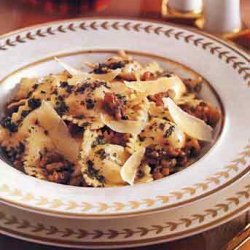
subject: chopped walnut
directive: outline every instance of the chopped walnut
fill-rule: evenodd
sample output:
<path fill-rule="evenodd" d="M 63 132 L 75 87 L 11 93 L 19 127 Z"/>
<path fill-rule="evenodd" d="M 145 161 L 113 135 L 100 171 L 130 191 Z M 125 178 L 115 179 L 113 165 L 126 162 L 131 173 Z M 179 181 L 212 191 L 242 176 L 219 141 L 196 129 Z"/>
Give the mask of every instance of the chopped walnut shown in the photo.
<path fill-rule="evenodd" d="M 124 104 L 124 100 L 117 97 L 115 94 L 111 93 L 105 93 L 104 99 L 103 102 L 103 108 L 108 114 L 112 116 L 117 120 L 121 120 L 124 116 L 124 108 L 125 110 Z"/>
<path fill-rule="evenodd" d="M 156 79 L 156 77 L 152 72 L 148 71 L 146 71 L 146 73 L 145 71 L 141 77 L 142 82 L 143 81 L 154 80 Z"/>
<path fill-rule="evenodd" d="M 110 130 L 105 130 L 103 133 L 104 138 L 108 143 L 120 145 L 125 146 L 127 142 L 128 138 L 126 137 L 129 137 L 125 134 L 120 133 Z"/>
<path fill-rule="evenodd" d="M 192 139 L 194 138 L 190 139 L 189 142 L 188 140 L 185 146 L 185 152 L 192 157 L 193 155 L 193 157 L 198 156 L 201 150 L 201 147 L 199 141 L 196 139 Z"/>
<path fill-rule="evenodd" d="M 78 165 L 76 165 L 74 169 L 74 171 L 71 176 L 71 178 L 69 184 L 69 185 L 78 186 L 87 186 L 87 185 L 84 180 L 81 172 L 81 167 Z"/>
<path fill-rule="evenodd" d="M 187 105 L 181 105 L 181 108 L 188 113 L 202 120 L 208 124 L 214 127 L 215 127 L 218 122 L 220 118 L 220 113 L 217 108 L 213 107 L 210 105 L 203 102 L 202 102 L 194 108 Z"/>
<path fill-rule="evenodd" d="M 187 78 L 188 79 L 183 79 L 183 82 L 186 86 L 188 90 L 188 91 L 192 92 L 196 92 L 196 93 L 200 92 L 201 88 L 202 79 L 203 78 L 199 77 L 195 79 Z"/>
<path fill-rule="evenodd" d="M 70 178 L 70 173 L 69 173 L 65 171 L 61 172 L 53 171 L 52 173 L 48 175 L 48 180 L 54 182 L 62 184 L 67 184 L 69 182 Z"/>
<path fill-rule="evenodd" d="M 78 125 L 71 122 L 68 122 L 67 127 L 68 125 L 68 129 L 70 133 L 72 136 L 72 137 L 76 137 L 81 136 L 83 132 L 83 128 L 78 126 Z"/>
<path fill-rule="evenodd" d="M 166 167 L 156 167 L 153 171 L 153 177 L 155 180 L 160 179 L 169 175 L 170 173 L 170 169 Z"/>
<path fill-rule="evenodd" d="M 164 104 L 163 103 L 162 98 L 166 98 L 170 96 L 169 95 L 168 91 L 166 92 L 164 92 L 158 93 L 154 95 L 152 95 L 148 97 L 150 101 L 154 101 L 156 105 L 156 106 L 160 106 Z"/>
<path fill-rule="evenodd" d="M 159 179 L 164 177 L 172 173 L 176 172 L 177 168 L 184 167 L 188 162 L 188 158 L 186 152 L 182 149 L 178 149 L 169 145 L 165 148 L 162 148 L 158 149 L 157 146 L 150 146 L 146 148 L 145 157 L 145 161 L 151 168 L 151 172 L 153 176 L 154 179 Z"/>
<path fill-rule="evenodd" d="M 120 73 L 119 76 L 122 80 L 129 81 L 136 81 L 137 80 L 135 75 L 134 72 L 129 72 L 131 73 Z"/>
<path fill-rule="evenodd" d="M 49 152 L 41 159 L 40 163 L 40 167 L 44 168 L 46 174 L 49 181 L 50 181 L 63 184 L 67 184 L 70 182 L 72 173 L 73 171 L 73 165 L 62 156 L 56 153 L 49 153 Z"/>

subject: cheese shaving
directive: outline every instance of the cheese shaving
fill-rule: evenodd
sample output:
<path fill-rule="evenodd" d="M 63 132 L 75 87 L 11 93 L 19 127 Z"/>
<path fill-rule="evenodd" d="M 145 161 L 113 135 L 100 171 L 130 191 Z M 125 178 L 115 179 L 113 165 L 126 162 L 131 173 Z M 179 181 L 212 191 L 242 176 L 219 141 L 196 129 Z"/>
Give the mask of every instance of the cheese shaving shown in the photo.
<path fill-rule="evenodd" d="M 144 156 L 145 150 L 145 148 L 142 148 L 131 155 L 125 163 L 121 169 L 121 171 L 120 173 L 123 180 L 131 185 L 133 185 L 135 180 L 138 168 L 139 167 Z"/>
<path fill-rule="evenodd" d="M 166 108 L 168 108 L 169 111 L 174 121 L 185 133 L 191 137 L 204 141 L 212 141 L 212 133 L 213 129 L 203 121 L 191 115 L 184 111 L 176 105 L 172 99 L 168 98 L 163 98 L 164 104 Z"/>
<path fill-rule="evenodd" d="M 120 133 L 139 134 L 146 124 L 146 122 L 140 121 L 121 120 L 112 120 L 107 116 L 103 114 L 101 114 L 101 119 L 104 124 L 114 131 Z"/>
<path fill-rule="evenodd" d="M 78 158 L 79 149 L 79 145 L 76 141 L 76 140 L 72 138 L 65 123 L 48 102 L 43 101 L 41 106 L 31 114 L 36 116 L 37 121 L 38 121 L 40 126 L 41 126 L 48 131 L 49 131 L 49 136 L 52 140 L 56 146 L 57 150 L 69 160 L 73 162 L 76 162 Z M 67 144 L 65 144 L 65 141 L 67 141 Z"/>
<path fill-rule="evenodd" d="M 55 57 L 55 61 L 59 63 L 66 71 L 74 77 L 74 78 L 70 80 L 70 83 L 75 82 L 83 81 L 87 79 L 101 80 L 104 81 L 111 81 L 122 71 L 119 69 L 113 70 L 105 74 L 95 74 L 83 72 L 73 67 L 59 59 Z"/>
<path fill-rule="evenodd" d="M 165 92 L 169 90 L 173 90 L 175 93 L 175 99 L 177 99 L 181 97 L 186 91 L 186 87 L 178 76 L 172 76 L 170 77 L 162 77 L 155 80 L 143 81 L 130 81 L 132 82 L 125 81 L 126 86 L 139 92 L 143 92 L 147 95 L 154 95 L 160 93 Z"/>

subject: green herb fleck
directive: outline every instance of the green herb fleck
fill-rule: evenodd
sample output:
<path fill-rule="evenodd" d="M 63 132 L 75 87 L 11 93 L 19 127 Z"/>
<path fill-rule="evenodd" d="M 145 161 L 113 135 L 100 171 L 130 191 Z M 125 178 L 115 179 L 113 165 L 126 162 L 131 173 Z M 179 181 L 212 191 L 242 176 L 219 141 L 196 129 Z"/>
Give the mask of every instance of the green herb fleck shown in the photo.
<path fill-rule="evenodd" d="M 92 143 L 92 147 L 94 147 L 98 145 L 102 145 L 106 144 L 106 141 L 103 136 L 99 135 L 101 136 L 98 136 L 94 142 Z"/>
<path fill-rule="evenodd" d="M 13 121 L 12 123 L 11 117 L 7 116 L 9 117 L 4 117 L 6 118 L 2 119 L 0 124 L 5 128 L 9 130 L 11 132 L 17 132 L 18 128 L 17 123 L 16 125 Z"/>
<path fill-rule="evenodd" d="M 95 101 L 91 99 L 87 99 L 86 101 L 86 105 L 87 109 L 93 109 L 95 106 Z"/>
<path fill-rule="evenodd" d="M 31 110 L 33 110 L 39 107 L 40 107 L 41 103 L 41 100 L 39 99 L 34 98 L 30 98 L 28 101 L 28 105 L 30 109 L 31 107 Z"/>
<path fill-rule="evenodd" d="M 165 125 L 164 123 L 160 123 L 159 126 L 159 127 L 162 131 L 163 129 L 164 131 Z"/>
<path fill-rule="evenodd" d="M 110 155 L 106 153 L 104 149 L 99 149 L 96 153 L 98 154 L 101 160 L 107 159 L 106 158 Z"/>
<path fill-rule="evenodd" d="M 165 138 L 168 138 L 170 135 L 171 137 L 171 135 L 175 129 L 175 126 L 173 125 L 171 125 L 166 131 L 164 135 Z"/>
<path fill-rule="evenodd" d="M 95 169 L 94 166 L 93 162 L 90 160 L 88 160 L 87 163 L 87 170 L 86 174 L 91 178 L 95 178 L 97 180 L 101 183 L 104 183 L 105 181 L 105 180 L 104 176 L 100 175 L 99 170 Z"/>
<path fill-rule="evenodd" d="M 58 98 L 56 102 L 55 108 L 56 112 L 60 115 L 62 115 L 68 111 L 68 107 L 65 103 L 65 102 L 61 96 L 58 96 Z"/>

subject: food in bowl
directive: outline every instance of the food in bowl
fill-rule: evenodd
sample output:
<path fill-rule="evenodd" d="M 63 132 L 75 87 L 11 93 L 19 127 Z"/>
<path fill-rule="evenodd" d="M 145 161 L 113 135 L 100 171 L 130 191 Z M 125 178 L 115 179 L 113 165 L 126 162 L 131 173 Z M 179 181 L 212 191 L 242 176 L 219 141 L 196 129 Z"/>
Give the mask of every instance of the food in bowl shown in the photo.
<path fill-rule="evenodd" d="M 6 158 L 16 168 L 31 176 L 57 183 L 79 186 L 98 187 L 121 186 L 129 184 L 144 183 L 163 178 L 189 166 L 191 162 L 199 156 L 204 145 L 213 140 L 213 130 L 221 117 L 220 111 L 212 105 L 199 97 L 199 92 L 202 85 L 202 78 L 190 79 L 185 79 L 165 70 L 155 62 L 144 65 L 135 60 L 124 52 L 120 52 L 119 55 L 108 59 L 102 63 L 87 63 L 91 70 L 87 72 L 76 69 L 57 59 L 55 60 L 66 70 L 61 73 L 53 74 L 40 78 L 23 78 L 14 92 L 12 100 L 6 104 L 5 115 L 1 120 L 0 131 L 0 145 L 2 153 Z"/>

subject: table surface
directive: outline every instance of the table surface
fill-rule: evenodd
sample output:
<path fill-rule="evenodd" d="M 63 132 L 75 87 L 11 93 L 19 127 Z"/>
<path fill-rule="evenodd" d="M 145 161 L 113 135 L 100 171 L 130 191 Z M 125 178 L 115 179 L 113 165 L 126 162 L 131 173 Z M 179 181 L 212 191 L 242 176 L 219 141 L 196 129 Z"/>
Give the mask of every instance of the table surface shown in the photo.
<path fill-rule="evenodd" d="M 60 2 L 53 0 L 40 1 L 38 0 L 0 0 L 0 35 L 14 30 L 20 28 L 41 23 L 60 19 L 87 16 L 109 16 L 153 18 L 160 20 L 161 16 L 160 12 L 161 8 L 161 0 L 100 0 L 70 0 L 71 4 L 66 4 L 68 0 L 62 0 L 61 3 L 63 3 L 60 8 L 52 2 Z M 142 248 L 156 250 L 162 249 L 175 250 L 215 250 L 223 248 L 228 241 L 238 232 L 244 228 L 249 221 L 249 214 L 245 214 L 219 227 L 197 235 L 183 239 L 163 244 Z M 9 237 L 0 235 L 0 250 L 63 250 L 64 248 L 44 246 L 38 244 L 26 242 Z M 241 9 L 243 22 L 246 27 L 250 28 L 250 0 L 241 0 Z M 244 42 L 249 48 L 250 42 L 248 33 L 247 37 L 243 37 Z"/>

